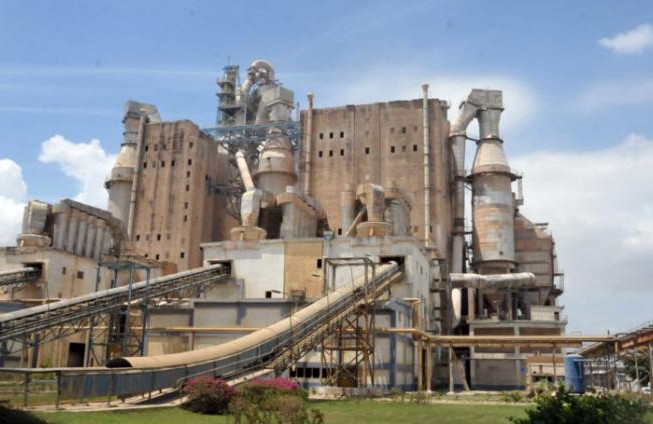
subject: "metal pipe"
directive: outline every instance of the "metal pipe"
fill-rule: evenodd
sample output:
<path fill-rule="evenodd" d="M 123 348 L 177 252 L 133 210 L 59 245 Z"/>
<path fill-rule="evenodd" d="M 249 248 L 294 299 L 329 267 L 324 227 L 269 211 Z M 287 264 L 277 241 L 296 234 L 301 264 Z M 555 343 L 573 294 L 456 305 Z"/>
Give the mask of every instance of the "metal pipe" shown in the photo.
<path fill-rule="evenodd" d="M 313 115 L 313 101 L 314 97 L 313 93 L 307 93 L 308 102 L 308 106 L 306 124 L 306 134 L 305 159 L 304 182 L 304 192 L 308 195 L 310 195 L 311 189 L 311 167 L 312 163 L 311 158 L 312 147 Z"/>
<path fill-rule="evenodd" d="M 457 116 L 450 128 L 450 140 L 454 161 L 454 174 L 455 190 L 454 197 L 455 201 L 454 210 L 454 231 L 453 244 L 452 267 L 453 272 L 459 273 L 463 271 L 464 229 L 464 189 L 465 167 L 465 153 L 466 129 L 477 114 L 479 106 L 469 99 L 462 103 Z"/>
<path fill-rule="evenodd" d="M 246 190 L 249 191 L 253 190 L 256 188 L 253 181 L 244 153 L 242 151 L 238 151 L 235 156 L 238 168 Z"/>
<path fill-rule="evenodd" d="M 431 227 L 430 210 L 431 198 L 430 193 L 431 189 L 430 180 L 430 169 L 429 118 L 428 91 L 429 85 L 425 83 L 426 84 L 422 84 L 423 98 L 423 103 L 422 107 L 423 115 L 423 127 L 424 177 L 424 236 L 425 246 L 429 248 L 431 236 L 430 231 Z"/>
<path fill-rule="evenodd" d="M 532 288 L 536 286 L 536 282 L 534 274 L 526 272 L 520 273 L 498 274 L 484 275 L 468 273 L 467 274 L 451 273 L 450 277 L 453 287 L 460 288 L 493 289 L 501 289 Z"/>
<path fill-rule="evenodd" d="M 361 221 L 364 214 L 366 210 L 364 206 L 354 219 L 349 227 L 343 236 L 350 237 L 356 227 Z"/>

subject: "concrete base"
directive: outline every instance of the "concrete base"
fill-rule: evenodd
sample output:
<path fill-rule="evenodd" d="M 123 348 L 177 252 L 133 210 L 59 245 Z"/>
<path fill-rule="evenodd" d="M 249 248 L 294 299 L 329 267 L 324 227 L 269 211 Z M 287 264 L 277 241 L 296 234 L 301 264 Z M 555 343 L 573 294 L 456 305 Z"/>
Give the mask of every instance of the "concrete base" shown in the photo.
<path fill-rule="evenodd" d="M 244 226 L 240 227 L 236 227 L 231 229 L 230 234 L 230 240 L 233 241 L 243 240 L 244 241 L 249 241 L 264 240 L 267 235 L 267 231 L 259 227 L 251 226 Z"/>
<path fill-rule="evenodd" d="M 47 236 L 32 234 L 20 234 L 17 238 L 17 245 L 20 247 L 49 247 L 51 244 L 51 239 Z"/>
<path fill-rule="evenodd" d="M 381 237 L 390 236 L 392 232 L 392 224 L 385 222 L 372 222 L 368 221 L 360 224 L 356 227 L 357 237 Z"/>

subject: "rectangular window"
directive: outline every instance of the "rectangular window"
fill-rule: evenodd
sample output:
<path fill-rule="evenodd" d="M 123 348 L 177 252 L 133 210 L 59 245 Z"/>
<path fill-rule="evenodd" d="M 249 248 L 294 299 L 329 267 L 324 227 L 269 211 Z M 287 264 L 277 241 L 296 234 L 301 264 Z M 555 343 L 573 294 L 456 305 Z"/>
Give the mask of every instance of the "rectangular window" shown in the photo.
<path fill-rule="evenodd" d="M 329 133 L 329 138 L 332 139 L 333 139 L 334 135 L 334 133 L 332 132 Z"/>
<path fill-rule="evenodd" d="M 340 156 L 344 156 L 344 149 L 340 149 Z"/>
<path fill-rule="evenodd" d="M 406 146 L 404 146 L 406 145 L 402 146 L 402 152 L 406 152 Z"/>
<path fill-rule="evenodd" d="M 172 160 L 171 162 L 171 166 L 175 166 L 175 160 Z"/>
<path fill-rule="evenodd" d="M 188 216 L 186 215 L 184 215 L 183 220 L 183 222 L 187 222 L 188 220 Z"/>
<path fill-rule="evenodd" d="M 161 161 L 161 167 L 165 167 L 165 161 Z"/>
<path fill-rule="evenodd" d="M 316 260 L 316 266 L 318 269 L 322 269 L 322 260 L 321 258 Z"/>
<path fill-rule="evenodd" d="M 76 275 L 77 279 L 83 279 L 84 277 L 84 272 L 82 271 L 77 271 Z"/>
<path fill-rule="evenodd" d="M 146 153 L 149 149 L 149 145 L 145 145 L 144 151 L 145 149 Z"/>
<path fill-rule="evenodd" d="M 147 162 L 143 162 L 143 168 L 146 169 L 147 167 Z"/>
<path fill-rule="evenodd" d="M 329 157 L 332 157 L 333 155 L 333 150 L 329 150 Z"/>
<path fill-rule="evenodd" d="M 367 147 L 365 149 L 365 154 L 368 155 L 370 151 L 370 149 L 371 148 Z"/>
<path fill-rule="evenodd" d="M 323 138 L 323 133 L 319 133 L 319 139 L 322 140 Z"/>
<path fill-rule="evenodd" d="M 406 127 L 404 127 L 406 126 L 402 127 L 401 131 L 404 135 L 406 132 Z"/>
<path fill-rule="evenodd" d="M 156 260 L 159 260 L 160 256 L 159 254 L 156 254 L 155 257 Z"/>
<path fill-rule="evenodd" d="M 190 191 L 190 185 L 186 185 L 186 190 L 187 192 Z"/>
<path fill-rule="evenodd" d="M 344 138 L 344 133 L 342 130 L 340 133 L 340 138 Z"/>
<path fill-rule="evenodd" d="M 319 151 L 318 153 L 318 157 L 321 157 L 319 158 L 323 157 L 323 151 Z"/>
<path fill-rule="evenodd" d="M 136 241 L 140 241 L 140 236 L 138 233 L 136 236 Z"/>
<path fill-rule="evenodd" d="M 392 152 L 390 153 L 395 153 L 395 146 L 391 146 L 390 151 Z"/>
<path fill-rule="evenodd" d="M 180 258 L 184 258 L 185 256 L 185 252 L 180 252 Z"/>
<path fill-rule="evenodd" d="M 191 171 L 187 171 L 186 175 L 188 179 L 191 175 Z"/>
<path fill-rule="evenodd" d="M 192 159 L 188 159 L 188 165 L 192 165 Z"/>
<path fill-rule="evenodd" d="M 161 239 L 161 234 L 157 234 L 157 241 L 160 241 Z"/>
<path fill-rule="evenodd" d="M 193 142 L 190 142 L 189 145 L 189 149 L 193 147 Z"/>
<path fill-rule="evenodd" d="M 418 151 L 418 147 L 417 145 L 413 145 L 413 150 L 414 152 Z"/>
<path fill-rule="evenodd" d="M 188 201 L 187 203 L 186 201 L 184 204 L 184 209 L 188 209 L 189 205 Z"/>
<path fill-rule="evenodd" d="M 62 275 L 65 275 L 67 271 L 67 269 L 64 265 L 64 267 L 62 267 Z"/>
<path fill-rule="evenodd" d="M 338 235 L 342 235 L 342 228 L 338 228 L 337 231 L 337 233 Z"/>

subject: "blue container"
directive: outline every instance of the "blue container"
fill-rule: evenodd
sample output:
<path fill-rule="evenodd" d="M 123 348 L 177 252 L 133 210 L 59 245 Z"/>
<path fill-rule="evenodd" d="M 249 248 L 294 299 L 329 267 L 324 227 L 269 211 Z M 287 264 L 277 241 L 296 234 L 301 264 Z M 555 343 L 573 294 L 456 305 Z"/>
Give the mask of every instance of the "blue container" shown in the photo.
<path fill-rule="evenodd" d="M 576 354 L 571 354 L 566 356 L 564 361 L 565 369 L 565 385 L 568 390 L 573 393 L 577 393 L 581 394 L 585 392 L 584 375 L 584 369 L 583 356 Z"/>

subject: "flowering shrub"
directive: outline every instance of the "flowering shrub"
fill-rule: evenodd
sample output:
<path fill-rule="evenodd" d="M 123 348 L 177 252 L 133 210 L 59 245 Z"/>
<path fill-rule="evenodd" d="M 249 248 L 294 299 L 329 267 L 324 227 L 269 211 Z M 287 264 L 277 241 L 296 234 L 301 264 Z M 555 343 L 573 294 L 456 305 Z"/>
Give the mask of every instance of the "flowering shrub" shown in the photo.
<path fill-rule="evenodd" d="M 223 380 L 208 376 L 200 376 L 190 380 L 184 388 L 184 392 L 188 397 L 188 401 L 184 404 L 184 408 L 194 412 L 205 414 L 222 414 L 228 412 L 228 406 L 235 394 L 235 390 Z"/>
<path fill-rule="evenodd" d="M 282 377 L 276 377 L 269 379 L 259 379 L 253 380 L 239 387 L 235 396 L 229 406 L 229 411 L 234 417 L 236 423 L 279 423 L 298 424 L 323 423 L 323 414 L 317 409 L 310 410 L 310 418 L 307 409 L 308 395 L 295 380 Z"/>
<path fill-rule="evenodd" d="M 268 387 L 279 390 L 291 391 L 298 390 L 300 387 L 298 382 L 292 379 L 283 377 L 276 377 L 274 378 L 264 379 L 262 378 L 253 380 L 248 384 L 253 385 L 258 385 Z"/>

